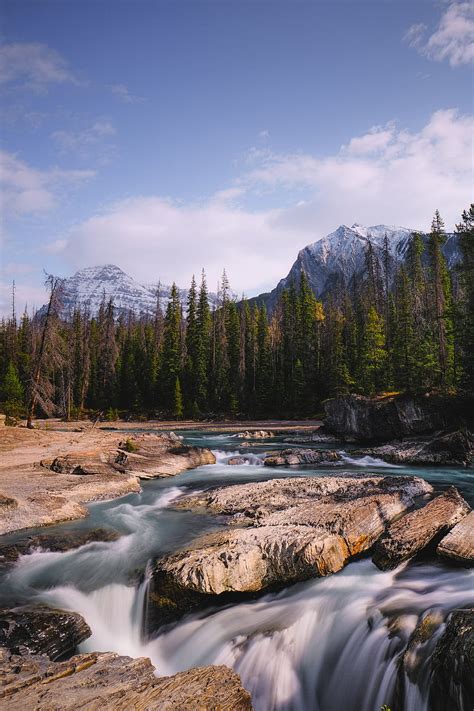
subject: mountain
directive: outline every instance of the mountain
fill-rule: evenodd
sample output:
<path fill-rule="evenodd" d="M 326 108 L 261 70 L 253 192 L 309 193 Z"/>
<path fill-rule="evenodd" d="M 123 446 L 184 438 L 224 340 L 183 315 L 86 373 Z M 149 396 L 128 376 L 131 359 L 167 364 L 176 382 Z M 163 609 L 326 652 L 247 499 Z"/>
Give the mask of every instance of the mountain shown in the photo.
<path fill-rule="evenodd" d="M 269 309 L 273 309 L 281 292 L 292 283 L 298 284 L 302 272 L 304 272 L 313 291 L 318 298 L 324 298 L 339 284 L 344 283 L 350 285 L 354 277 L 363 275 L 366 270 L 366 254 L 369 243 L 373 246 L 374 255 L 382 266 L 385 236 L 387 236 L 391 271 L 405 260 L 411 236 L 414 230 L 402 227 L 379 225 L 368 227 L 355 223 L 350 228 L 345 225 L 339 226 L 335 231 L 302 249 L 286 277 L 282 279 L 272 291 L 261 295 L 252 300 L 258 303 L 265 303 Z M 457 234 L 449 234 L 443 249 L 449 267 L 452 268 L 460 259 Z M 423 236 L 427 241 L 427 235 Z"/>
<path fill-rule="evenodd" d="M 350 285 L 353 278 L 363 276 L 366 269 L 366 254 L 369 241 L 380 264 L 384 263 L 383 255 L 385 234 L 388 240 L 390 267 L 393 275 L 396 266 L 405 260 L 413 229 L 383 225 L 365 227 L 357 223 L 349 227 L 342 225 L 328 235 L 302 249 L 289 272 L 270 293 L 262 294 L 249 301 L 265 304 L 270 311 L 274 308 L 281 292 L 293 282 L 298 285 L 302 270 L 306 274 L 309 283 L 317 298 L 325 298 L 339 283 Z M 102 301 L 113 300 L 117 315 L 133 312 L 137 315 L 153 315 L 156 309 L 157 297 L 157 286 L 138 283 L 117 266 L 108 264 L 100 266 L 83 268 L 64 281 L 63 303 L 65 313 L 70 314 L 75 307 L 87 308 L 91 314 L 96 315 Z M 443 250 L 449 267 L 453 268 L 460 258 L 457 234 L 448 234 Z M 170 294 L 171 286 L 160 285 L 160 307 L 165 310 Z M 184 303 L 188 291 L 179 288 L 180 298 Z M 210 293 L 209 298 L 212 305 L 217 304 L 217 295 Z"/>
<path fill-rule="evenodd" d="M 157 285 L 146 285 L 140 284 L 118 267 L 111 264 L 92 267 L 87 267 L 78 271 L 72 276 L 64 279 L 61 299 L 64 316 L 70 316 L 76 307 L 87 310 L 91 315 L 96 315 L 103 301 L 107 302 L 112 299 L 117 315 L 125 315 L 133 311 L 137 316 L 144 315 L 152 315 L 156 312 L 157 298 Z M 171 293 L 171 286 L 160 284 L 159 297 L 161 309 L 165 309 Z M 182 301 L 186 300 L 187 290 L 179 289 L 179 294 Z M 43 306 L 39 312 L 40 316 L 46 308 Z"/>

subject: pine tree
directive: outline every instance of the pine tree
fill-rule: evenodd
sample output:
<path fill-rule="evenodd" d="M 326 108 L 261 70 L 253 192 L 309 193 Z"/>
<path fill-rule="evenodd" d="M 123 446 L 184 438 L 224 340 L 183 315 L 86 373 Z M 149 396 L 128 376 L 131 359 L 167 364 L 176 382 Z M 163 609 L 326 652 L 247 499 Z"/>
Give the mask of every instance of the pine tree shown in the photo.
<path fill-rule="evenodd" d="M 449 386 L 452 381 L 453 353 L 453 326 L 451 316 L 452 301 L 451 296 L 451 281 L 442 249 L 446 239 L 444 224 L 438 211 L 436 211 L 432 223 L 429 239 L 429 246 L 431 281 L 431 287 L 433 299 L 433 317 L 437 339 L 439 384 L 445 387 Z"/>
<path fill-rule="evenodd" d="M 373 305 L 368 310 L 364 326 L 363 343 L 360 371 L 360 381 L 364 392 L 370 395 L 374 394 L 382 388 L 384 383 L 384 372 L 387 355 L 385 349 L 385 341 L 383 320 Z"/>
<path fill-rule="evenodd" d="M 175 283 L 173 283 L 165 317 L 163 344 L 160 373 L 160 384 L 162 392 L 163 403 L 166 410 L 170 412 L 174 411 L 175 399 L 176 382 L 180 375 L 181 369 L 181 308 L 178 290 Z"/>
<path fill-rule="evenodd" d="M 8 415 L 14 417 L 19 415 L 23 405 L 24 390 L 19 378 L 16 368 L 12 362 L 10 362 L 0 385 L 0 399 L 4 412 Z"/>
<path fill-rule="evenodd" d="M 469 210 L 465 210 L 462 215 L 461 221 L 456 227 L 459 236 L 462 259 L 460 267 L 461 281 L 463 292 L 459 310 L 460 320 L 460 338 L 462 349 L 462 383 L 467 390 L 474 391 L 474 204 L 471 204 Z"/>
<path fill-rule="evenodd" d="M 182 418 L 183 414 L 183 400 L 181 386 L 179 377 L 176 377 L 175 385 L 174 390 L 173 397 L 172 416 L 178 420 Z"/>

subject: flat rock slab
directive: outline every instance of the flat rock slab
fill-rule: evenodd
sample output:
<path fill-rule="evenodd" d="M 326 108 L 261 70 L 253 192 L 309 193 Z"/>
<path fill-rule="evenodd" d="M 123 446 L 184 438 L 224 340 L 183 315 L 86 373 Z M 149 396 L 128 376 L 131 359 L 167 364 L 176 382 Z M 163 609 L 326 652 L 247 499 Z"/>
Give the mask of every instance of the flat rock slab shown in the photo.
<path fill-rule="evenodd" d="M 299 465 L 312 464 L 331 463 L 341 461 L 341 456 L 337 451 L 313 449 L 298 449 L 296 448 L 276 451 L 268 453 L 264 460 L 264 466 L 278 466 Z"/>
<path fill-rule="evenodd" d="M 83 618 L 77 613 L 52 609 L 45 606 L 33 605 L 9 609 L 0 609 L 0 647 L 5 647 L 17 654 L 29 653 L 34 654 L 44 654 L 52 660 L 56 660 L 73 653 L 78 645 L 91 635 L 91 630 Z"/>
<path fill-rule="evenodd" d="M 474 510 L 459 522 L 439 543 L 437 549 L 437 553 L 442 556 L 458 562 L 462 564 L 471 566 L 474 565 Z"/>
<path fill-rule="evenodd" d="M 172 621 L 190 609 L 210 604 L 221 595 L 224 603 L 227 595 L 252 594 L 310 578 L 337 572 L 354 556 L 368 550 L 383 532 L 388 523 L 411 507 L 417 497 L 431 493 L 433 488 L 422 479 L 414 477 L 341 477 L 303 477 L 225 487 L 181 500 L 178 506 L 188 508 L 197 507 L 228 515 L 230 525 L 226 530 L 203 536 L 186 549 L 165 557 L 157 562 L 149 589 L 150 608 L 154 608 L 150 617 L 152 628 Z"/>
<path fill-rule="evenodd" d="M 12 655 L 8 650 L 0 649 L 0 708 L 39 709 L 61 711 L 74 711 L 78 709 L 116 711 L 243 711 L 252 711 L 251 697 L 242 686 L 239 676 L 226 666 L 212 666 L 197 668 L 168 677 L 156 677 L 150 660 L 146 658 L 132 658 L 110 653 L 94 653 L 78 655 L 65 662 L 51 662 L 46 657 L 36 656 L 23 657 Z"/>
<path fill-rule="evenodd" d="M 437 537 L 446 533 L 470 513 L 470 508 L 454 487 L 450 487 L 449 489 L 422 508 L 408 514 L 391 525 L 375 546 L 373 561 L 380 569 L 385 570 L 396 568 L 400 563 L 411 558 L 426 547 Z"/>
<path fill-rule="evenodd" d="M 398 464 L 423 465 L 443 465 L 468 466 L 473 462 L 474 448 L 474 439 L 472 433 L 468 430 L 460 430 L 455 432 L 428 438 L 396 442 L 368 449 L 354 451 L 353 455 L 368 455 L 380 458 L 388 462 Z"/>

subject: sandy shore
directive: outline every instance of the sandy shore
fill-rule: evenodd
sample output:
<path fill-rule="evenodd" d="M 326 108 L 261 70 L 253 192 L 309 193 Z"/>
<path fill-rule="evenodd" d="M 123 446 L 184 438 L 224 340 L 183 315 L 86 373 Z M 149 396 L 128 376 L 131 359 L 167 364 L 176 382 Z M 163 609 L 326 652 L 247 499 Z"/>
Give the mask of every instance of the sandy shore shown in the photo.
<path fill-rule="evenodd" d="M 47 465 L 57 457 L 75 455 L 99 459 L 105 463 L 114 456 L 120 441 L 133 430 L 156 431 L 162 432 L 186 429 L 243 431 L 248 429 L 282 431 L 314 429 L 320 422 L 302 422 L 278 421 L 201 423 L 189 422 L 128 422 L 100 423 L 95 427 L 89 422 L 75 422 L 65 423 L 58 420 L 45 420 L 36 422 L 36 429 L 0 427 L 0 535 L 30 527 L 43 526 L 87 516 L 86 503 L 103 499 L 109 499 L 140 491 L 139 476 L 135 473 L 114 471 L 104 463 L 104 470 L 96 474 L 81 475 L 52 471 Z M 176 462 L 178 457 L 164 453 L 163 460 L 169 476 L 190 467 L 190 462 Z"/>

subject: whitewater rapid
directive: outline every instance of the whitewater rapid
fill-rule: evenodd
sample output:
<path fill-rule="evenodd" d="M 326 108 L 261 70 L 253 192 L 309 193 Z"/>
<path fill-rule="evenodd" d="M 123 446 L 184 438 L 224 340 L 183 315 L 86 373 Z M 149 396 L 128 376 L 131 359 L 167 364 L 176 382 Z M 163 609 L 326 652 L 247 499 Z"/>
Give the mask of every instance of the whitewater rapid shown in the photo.
<path fill-rule="evenodd" d="M 226 664 L 239 673 L 252 698 L 255 711 L 378 711 L 383 704 L 393 705 L 397 684 L 398 662 L 417 623 L 429 613 L 445 619 L 450 610 L 474 604 L 474 570 L 450 568 L 439 562 L 402 565 L 396 571 L 381 572 L 368 559 L 355 562 L 336 575 L 299 584 L 249 602 L 190 614 L 152 639 L 145 638 L 148 587 L 153 557 L 170 547 L 170 539 L 177 545 L 180 532 L 192 538 L 196 531 L 195 519 L 171 506 L 179 496 L 219 482 L 299 475 L 294 468 L 271 470 L 262 467 L 261 455 L 245 452 L 246 464 L 229 466 L 226 460 L 235 453 L 230 449 L 216 450 L 217 465 L 203 467 L 175 478 L 172 484 L 163 480 L 148 487 L 143 493 L 101 508 L 102 521 L 126 534 L 116 541 L 91 543 L 78 549 L 60 553 L 39 550 L 19 559 L 2 584 L 4 591 L 31 602 L 40 602 L 81 613 L 91 628 L 93 635 L 80 646 L 81 651 L 111 651 L 134 657 L 150 657 L 159 675 L 167 675 L 199 665 Z M 419 671 L 416 682 L 405 677 L 402 690 L 404 711 L 428 711 L 427 693 L 430 656 L 443 628 L 442 624 L 430 640 L 416 649 Z M 373 462 L 357 460 L 351 463 L 347 455 L 346 466 L 374 466 Z"/>

